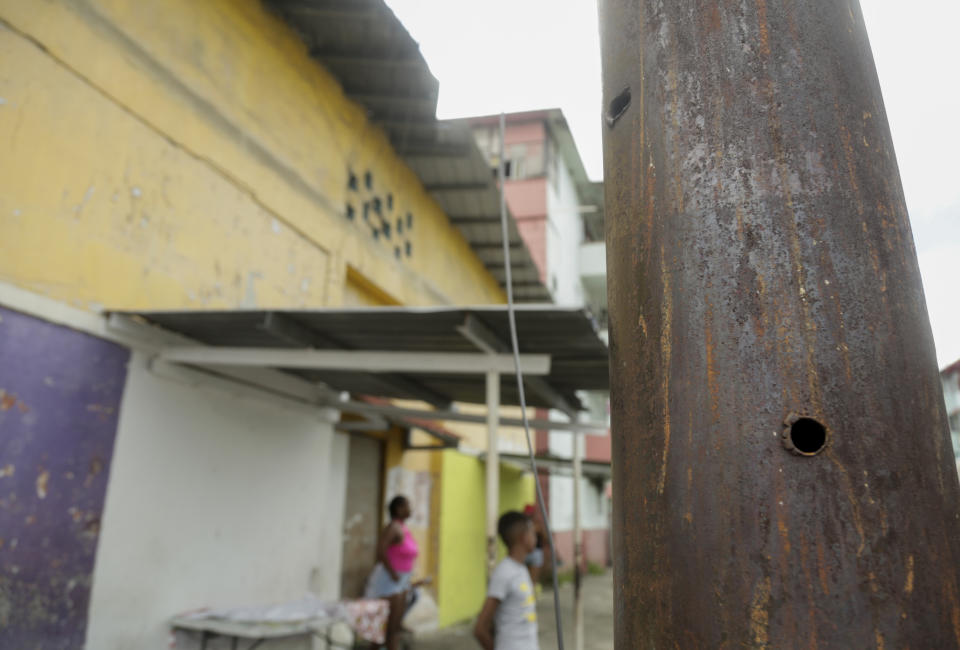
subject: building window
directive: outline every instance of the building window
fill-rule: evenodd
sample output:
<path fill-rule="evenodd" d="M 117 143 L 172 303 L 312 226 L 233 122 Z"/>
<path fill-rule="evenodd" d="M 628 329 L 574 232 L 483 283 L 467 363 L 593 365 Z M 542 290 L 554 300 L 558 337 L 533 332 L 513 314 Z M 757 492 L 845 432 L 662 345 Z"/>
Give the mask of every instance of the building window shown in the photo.
<path fill-rule="evenodd" d="M 517 166 L 516 161 L 510 160 L 506 160 L 504 163 L 504 177 L 507 179 L 511 179 L 515 178 Z M 498 180 L 500 171 L 499 164 L 492 166 L 492 173 L 494 178 Z"/>

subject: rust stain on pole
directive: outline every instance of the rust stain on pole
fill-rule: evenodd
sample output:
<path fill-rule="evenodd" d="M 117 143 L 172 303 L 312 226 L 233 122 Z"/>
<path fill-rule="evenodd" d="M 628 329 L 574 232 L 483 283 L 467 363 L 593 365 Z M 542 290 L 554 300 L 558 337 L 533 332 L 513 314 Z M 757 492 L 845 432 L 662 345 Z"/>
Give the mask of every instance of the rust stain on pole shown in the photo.
<path fill-rule="evenodd" d="M 960 648 L 960 512 L 960 493 L 914 247 L 882 98 L 860 8 L 856 0 L 601 0 L 613 426 L 616 631 L 617 648 Z"/>

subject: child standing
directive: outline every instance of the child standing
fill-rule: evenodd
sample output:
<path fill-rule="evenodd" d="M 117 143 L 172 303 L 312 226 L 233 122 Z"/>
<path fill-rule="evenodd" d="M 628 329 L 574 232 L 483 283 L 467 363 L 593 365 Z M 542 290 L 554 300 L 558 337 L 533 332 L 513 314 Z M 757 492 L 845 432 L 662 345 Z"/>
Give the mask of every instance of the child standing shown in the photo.
<path fill-rule="evenodd" d="M 491 575 L 486 600 L 474 628 L 474 635 L 485 650 L 538 650 L 536 606 L 536 598 L 525 560 L 528 554 L 536 548 L 536 536 L 533 523 L 530 519 L 519 512 L 511 511 L 500 517 L 497 530 L 508 550 L 508 554 L 495 568 Z"/>

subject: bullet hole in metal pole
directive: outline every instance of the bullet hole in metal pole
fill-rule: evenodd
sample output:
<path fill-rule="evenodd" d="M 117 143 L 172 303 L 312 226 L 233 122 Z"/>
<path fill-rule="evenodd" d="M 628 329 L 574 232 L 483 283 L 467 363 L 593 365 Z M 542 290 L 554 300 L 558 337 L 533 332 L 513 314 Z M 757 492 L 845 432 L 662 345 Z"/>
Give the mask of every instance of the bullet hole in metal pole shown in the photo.
<path fill-rule="evenodd" d="M 826 447 L 828 435 L 826 427 L 814 418 L 791 415 L 785 422 L 787 426 L 784 432 L 783 438 L 784 446 L 795 454 L 809 456 L 818 454 Z"/>
<path fill-rule="evenodd" d="M 605 121 L 608 127 L 612 128 L 618 119 L 625 113 L 631 102 L 631 92 L 629 87 L 625 87 L 610 103 L 605 117 Z"/>

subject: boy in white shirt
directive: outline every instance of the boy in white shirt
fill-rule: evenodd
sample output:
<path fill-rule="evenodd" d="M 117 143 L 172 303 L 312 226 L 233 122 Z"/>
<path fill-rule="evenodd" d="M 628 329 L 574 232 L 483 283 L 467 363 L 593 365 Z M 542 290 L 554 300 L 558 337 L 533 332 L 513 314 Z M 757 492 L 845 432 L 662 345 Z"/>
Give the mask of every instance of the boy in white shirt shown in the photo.
<path fill-rule="evenodd" d="M 533 522 L 520 512 L 510 511 L 501 516 L 498 525 L 498 531 L 509 553 L 495 568 L 491 575 L 486 600 L 474 627 L 474 635 L 485 650 L 538 650 L 536 606 L 535 593 L 525 561 L 526 557 L 536 546 L 536 535 Z"/>

